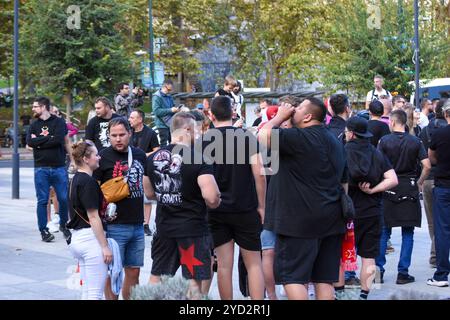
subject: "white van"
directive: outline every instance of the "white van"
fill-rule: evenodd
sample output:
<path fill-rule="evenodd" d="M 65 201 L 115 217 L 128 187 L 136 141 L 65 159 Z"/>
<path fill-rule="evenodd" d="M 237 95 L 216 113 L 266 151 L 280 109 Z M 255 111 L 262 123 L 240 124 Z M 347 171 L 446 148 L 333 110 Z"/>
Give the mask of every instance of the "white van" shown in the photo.
<path fill-rule="evenodd" d="M 440 99 L 444 97 L 450 97 L 450 78 L 439 78 L 429 81 L 425 80 L 419 81 L 421 82 L 420 89 L 420 98 L 426 98 L 430 100 L 436 99 Z M 410 102 L 414 104 L 415 100 L 414 101 L 415 92 L 412 92 Z M 412 87 L 415 88 L 415 84 L 416 83 L 412 82 Z"/>

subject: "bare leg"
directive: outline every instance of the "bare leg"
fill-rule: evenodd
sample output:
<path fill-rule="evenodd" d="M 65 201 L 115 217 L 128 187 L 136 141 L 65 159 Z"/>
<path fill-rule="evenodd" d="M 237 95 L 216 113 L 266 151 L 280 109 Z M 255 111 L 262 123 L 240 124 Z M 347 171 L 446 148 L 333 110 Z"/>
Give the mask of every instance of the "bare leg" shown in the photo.
<path fill-rule="evenodd" d="M 105 296 L 106 300 L 118 300 L 118 296 L 113 293 L 112 290 L 111 285 L 111 281 L 110 277 L 107 277 L 105 287 Z"/>
<path fill-rule="evenodd" d="M 240 248 L 242 255 L 247 271 L 248 275 L 249 289 L 250 296 L 252 300 L 264 300 L 264 277 L 262 268 L 261 253 L 260 251 L 251 251 Z"/>
<path fill-rule="evenodd" d="M 122 291 L 122 295 L 124 299 L 125 300 L 129 300 L 131 292 L 132 287 L 139 284 L 139 280 L 140 268 L 125 268 L 125 276 Z"/>
<path fill-rule="evenodd" d="M 217 275 L 219 292 L 220 296 L 222 300 L 232 300 L 233 298 L 232 277 L 234 257 L 234 242 L 232 239 L 231 241 L 216 248 L 215 247 L 217 257 L 218 265 Z"/>
<path fill-rule="evenodd" d="M 151 274 L 149 278 L 149 279 L 148 283 L 151 284 L 157 284 L 161 282 L 161 276 L 159 276 Z"/>
<path fill-rule="evenodd" d="M 273 266 L 274 264 L 274 249 L 267 249 L 262 251 L 262 263 L 264 278 L 265 286 L 269 300 L 277 300 L 275 283 L 274 276 Z"/>
<path fill-rule="evenodd" d="M 340 264 L 339 271 L 339 281 L 333 284 L 334 287 L 340 287 L 345 286 L 345 272 L 341 265 Z"/>
<path fill-rule="evenodd" d="M 209 294 L 209 292 L 214 275 L 213 267 L 214 261 L 213 257 L 211 257 L 211 278 L 207 280 L 203 280 L 201 284 L 201 288 L 202 294 L 207 295 Z"/>
<path fill-rule="evenodd" d="M 375 259 L 367 258 L 362 258 L 362 264 L 360 276 L 361 282 L 361 289 L 365 291 L 370 291 L 373 281 L 375 277 L 376 268 L 375 263 Z"/>
<path fill-rule="evenodd" d="M 152 208 L 152 204 L 150 203 L 148 204 L 144 204 L 144 224 L 150 224 L 151 212 Z"/>
<path fill-rule="evenodd" d="M 283 286 L 285 290 L 288 298 L 288 300 L 308 300 L 308 285 L 306 284 L 287 284 Z"/>
<path fill-rule="evenodd" d="M 335 297 L 334 288 L 332 284 L 324 283 L 316 283 L 314 284 L 315 288 L 316 300 L 335 300 Z"/>

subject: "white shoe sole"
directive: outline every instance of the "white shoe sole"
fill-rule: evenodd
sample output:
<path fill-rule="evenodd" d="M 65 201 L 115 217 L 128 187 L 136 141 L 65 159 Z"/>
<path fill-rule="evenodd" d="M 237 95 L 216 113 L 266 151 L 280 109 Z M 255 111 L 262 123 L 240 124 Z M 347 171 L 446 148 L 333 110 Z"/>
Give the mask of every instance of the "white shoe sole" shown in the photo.
<path fill-rule="evenodd" d="M 431 286 L 440 287 L 448 287 L 449 285 L 450 284 L 446 281 L 427 281 L 427 285 Z"/>

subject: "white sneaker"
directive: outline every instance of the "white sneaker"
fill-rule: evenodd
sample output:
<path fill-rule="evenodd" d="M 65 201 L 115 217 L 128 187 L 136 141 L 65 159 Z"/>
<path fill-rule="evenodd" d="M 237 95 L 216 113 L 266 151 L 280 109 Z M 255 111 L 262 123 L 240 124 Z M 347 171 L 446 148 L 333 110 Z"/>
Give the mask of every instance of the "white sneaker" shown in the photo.
<path fill-rule="evenodd" d="M 438 281 L 432 278 L 427 280 L 427 284 L 431 286 L 442 287 L 447 287 L 449 286 L 449 282 L 447 281 Z"/>
<path fill-rule="evenodd" d="M 54 216 L 51 221 L 52 224 L 59 225 L 60 219 L 59 215 L 54 215 Z"/>
<path fill-rule="evenodd" d="M 47 225 L 47 227 L 51 233 L 59 232 L 59 225 L 57 224 L 55 224 L 51 222 L 50 221 Z"/>

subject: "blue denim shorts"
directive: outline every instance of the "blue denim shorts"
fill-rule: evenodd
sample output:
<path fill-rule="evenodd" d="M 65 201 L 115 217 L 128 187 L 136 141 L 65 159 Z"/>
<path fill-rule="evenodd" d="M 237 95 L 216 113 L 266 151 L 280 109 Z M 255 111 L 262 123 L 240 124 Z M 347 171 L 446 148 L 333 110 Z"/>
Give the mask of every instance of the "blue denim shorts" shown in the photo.
<path fill-rule="evenodd" d="M 138 268 L 144 266 L 144 258 L 145 242 L 144 229 L 142 224 L 108 224 L 107 229 L 106 236 L 115 240 L 119 246 L 123 267 Z"/>
<path fill-rule="evenodd" d="M 274 232 L 267 230 L 263 230 L 261 233 L 260 237 L 261 239 L 261 244 L 262 250 L 272 249 L 276 248 L 275 247 L 276 234 Z"/>

